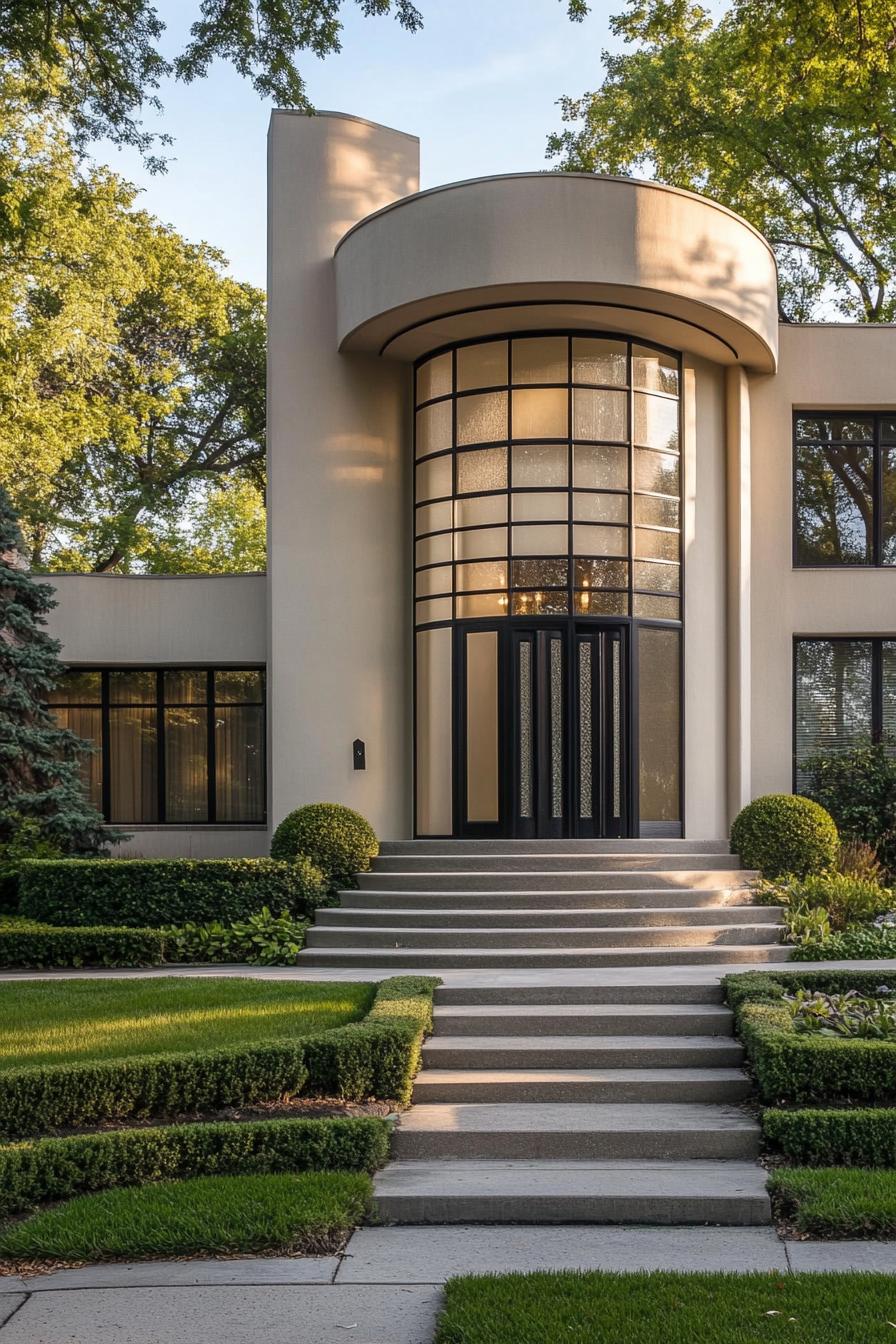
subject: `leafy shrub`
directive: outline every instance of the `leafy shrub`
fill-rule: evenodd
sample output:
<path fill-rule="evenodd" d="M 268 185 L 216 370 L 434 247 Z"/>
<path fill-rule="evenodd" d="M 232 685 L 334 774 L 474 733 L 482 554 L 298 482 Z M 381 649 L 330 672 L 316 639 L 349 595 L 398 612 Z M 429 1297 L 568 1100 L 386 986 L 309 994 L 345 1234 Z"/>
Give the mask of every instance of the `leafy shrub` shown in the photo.
<path fill-rule="evenodd" d="M 735 1012 L 736 1030 L 743 1043 L 762 1098 L 767 1104 L 839 1101 L 876 1101 L 896 1097 L 896 1040 L 843 1038 L 797 1031 L 784 995 L 798 988 L 834 994 L 854 989 L 861 994 L 879 994 L 882 985 L 892 992 L 896 987 L 896 973 L 811 973 L 803 974 L 752 974 L 725 977 L 726 995 Z"/>
<path fill-rule="evenodd" d="M 814 941 L 807 941 L 796 944 L 791 950 L 791 960 L 798 961 L 884 960 L 896 958 L 896 927 L 853 926 L 840 933 L 831 933 L 829 937 Z"/>
<path fill-rule="evenodd" d="M 810 1166 L 825 1166 L 896 1167 L 896 1108 L 886 1107 L 871 1108 L 801 1109 L 784 1110 L 773 1108 L 766 1109 L 762 1117 L 763 1133 L 768 1144 L 775 1146 L 790 1162 Z"/>
<path fill-rule="evenodd" d="M 839 845 L 837 829 L 831 816 L 817 803 L 797 795 L 778 794 L 759 797 L 743 809 L 733 823 L 731 837 L 732 851 L 739 854 L 746 867 L 758 869 L 769 879 L 792 873 L 800 877 L 832 868 L 836 862 Z"/>
<path fill-rule="evenodd" d="M 14 910 L 18 905 L 20 873 L 24 862 L 31 859 L 57 859 L 63 855 L 59 845 L 46 836 L 38 820 L 30 817 L 17 819 L 14 830 L 6 842 L 0 842 L 0 910 Z"/>
<path fill-rule="evenodd" d="M 202 1175 L 223 1175 L 312 1170 L 374 1171 L 386 1163 L 389 1152 L 389 1122 L 375 1117 L 340 1117 L 336 1118 L 291 1118 L 245 1122 L 217 1122 L 103 1132 L 0 1147 L 0 1218 L 21 1212 L 43 1201 L 58 1200 L 89 1191 Z"/>
<path fill-rule="evenodd" d="M 229 923 L 243 919 L 265 908 L 285 910 L 295 916 L 309 915 L 327 899 L 326 883 L 320 871 L 305 858 L 289 864 L 271 859 L 190 859 L 130 860 L 122 859 L 31 861 L 24 864 L 20 881 L 20 910 L 25 915 L 57 925 L 95 925 L 160 926 L 218 920 Z"/>
<path fill-rule="evenodd" d="M 303 946 L 308 921 L 295 920 L 285 911 L 276 918 L 266 906 L 259 912 L 229 926 L 217 921 L 205 924 L 190 923 L 180 927 L 174 926 L 164 930 L 166 960 L 170 962 L 245 963 L 252 965 L 291 965 Z"/>
<path fill-rule="evenodd" d="M 305 855 L 326 874 L 334 887 L 354 884 L 355 874 L 369 870 L 371 860 L 378 852 L 378 840 L 371 826 L 360 814 L 339 804 L 319 803 L 304 806 L 292 812 L 280 822 L 273 835 L 271 851 L 272 858 L 293 861 L 299 856 Z"/>
<path fill-rule="evenodd" d="M 829 917 L 831 929 L 837 932 L 854 923 L 870 920 L 896 907 L 896 897 L 892 890 L 874 881 L 831 871 L 802 878 L 786 878 L 773 883 L 762 883 L 763 899 L 787 905 L 794 911 L 825 910 Z"/>
<path fill-rule="evenodd" d="M 26 1067 L 0 1072 L 0 1133 L 14 1139 L 55 1128 L 134 1116 L 148 1116 L 249 1104 L 302 1094 L 359 1101 L 371 1098 L 408 1102 L 424 1033 L 431 1020 L 433 990 L 438 981 L 420 977 L 399 977 L 381 983 L 369 1015 L 362 1021 L 306 1037 L 211 1050 Z"/>
<path fill-rule="evenodd" d="M 795 995 L 785 997 L 784 1001 L 790 1009 L 794 1026 L 798 1031 L 815 1032 L 821 1035 L 871 1039 L 896 1039 L 896 1000 L 879 997 L 873 998 L 859 995 L 855 989 L 834 995 L 799 988 Z"/>
<path fill-rule="evenodd" d="M 808 793 L 831 813 L 844 836 L 864 842 L 873 847 L 888 873 L 896 876 L 896 741 L 889 739 L 875 743 L 867 741 L 847 751 L 819 753 L 806 761 L 803 768 L 809 780 Z"/>
<path fill-rule="evenodd" d="M 94 927 L 90 928 L 59 928 L 23 922 L 11 927 L 0 926 L 0 967 L 36 969 L 56 968 L 101 967 L 113 968 L 158 965 L 164 960 L 166 939 L 162 930 L 147 928 Z"/>
<path fill-rule="evenodd" d="M 796 907 L 786 906 L 784 913 L 784 919 L 787 930 L 787 941 L 795 945 L 815 947 L 826 940 L 831 934 L 830 918 L 825 908 L 811 908 L 800 905 Z"/>
<path fill-rule="evenodd" d="M 838 871 L 844 875 L 880 885 L 884 885 L 885 871 L 874 846 L 863 840 L 852 838 L 841 839 L 841 845 L 838 860 Z"/>

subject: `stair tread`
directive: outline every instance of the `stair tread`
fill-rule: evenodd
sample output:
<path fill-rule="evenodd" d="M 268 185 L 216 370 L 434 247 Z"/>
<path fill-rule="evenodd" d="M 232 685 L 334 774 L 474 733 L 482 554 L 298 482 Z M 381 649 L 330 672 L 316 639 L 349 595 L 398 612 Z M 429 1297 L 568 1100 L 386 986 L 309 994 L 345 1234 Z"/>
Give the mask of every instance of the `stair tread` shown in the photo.
<path fill-rule="evenodd" d="M 731 1131 L 758 1132 L 758 1124 L 744 1111 L 734 1106 L 709 1103 L 666 1103 L 646 1104 L 557 1102 L 553 1103 L 418 1103 L 400 1117 L 398 1124 L 402 1133 L 439 1131 L 536 1133 L 543 1132 L 569 1133 L 579 1131 L 591 1133 L 632 1132 Z"/>
<path fill-rule="evenodd" d="M 733 1016 L 731 1009 L 719 1004 L 612 1003 L 600 1004 L 519 1004 L 459 1005 L 437 1003 L 434 1009 L 435 1021 L 474 1017 L 486 1020 L 497 1017 L 581 1018 L 634 1017 L 646 1016 L 665 1019 L 671 1016 L 692 1017 L 711 1017 L 730 1022 Z"/>
<path fill-rule="evenodd" d="M 583 1051 L 604 1050 L 636 1051 L 657 1049 L 718 1051 L 729 1053 L 740 1044 L 732 1036 L 664 1035 L 649 1036 L 579 1035 L 551 1035 L 473 1036 L 466 1035 L 448 1036 L 438 1035 L 427 1040 L 423 1050 L 430 1052 L 445 1050 L 560 1050 L 567 1052 L 578 1049 Z"/>
<path fill-rule="evenodd" d="M 616 1198 L 673 1197 L 730 1197 L 733 1193 L 766 1198 L 766 1172 L 754 1162 L 731 1160 L 632 1160 L 538 1159 L 423 1160 L 399 1159 L 382 1170 L 375 1178 L 376 1196 L 395 1194 L 479 1196 L 564 1197 L 611 1196 Z"/>
<path fill-rule="evenodd" d="M 526 1083 L 533 1082 L 558 1084 L 572 1082 L 664 1083 L 669 1082 L 742 1082 L 746 1079 L 742 1069 L 733 1067 L 713 1067 L 703 1068 L 691 1066 L 674 1068 L 548 1069 L 466 1069 L 460 1070 L 427 1068 L 418 1075 L 418 1082 L 443 1085 L 449 1084 L 472 1085 L 483 1082 L 508 1083 Z"/>
<path fill-rule="evenodd" d="M 343 933 L 355 935 L 368 932 L 379 936 L 418 934 L 442 932 L 449 933 L 453 936 L 484 934 L 494 935 L 549 933 L 553 936 L 568 933 L 579 935 L 590 932 L 606 935 L 614 933 L 643 932 L 678 932 L 692 928 L 702 933 L 717 930 L 728 930 L 733 926 L 724 922 L 720 924 L 682 925 L 608 925 L 592 930 L 584 929 L 580 926 L 553 926 L 547 931 L 544 925 L 536 924 L 507 929 L 499 929 L 470 925 L 441 930 L 426 926 L 421 927 L 380 925 L 316 926 L 318 931 L 324 926 L 328 933 Z M 742 930 L 757 928 L 784 927 L 769 921 L 758 921 L 754 924 L 746 922 L 734 926 Z"/>

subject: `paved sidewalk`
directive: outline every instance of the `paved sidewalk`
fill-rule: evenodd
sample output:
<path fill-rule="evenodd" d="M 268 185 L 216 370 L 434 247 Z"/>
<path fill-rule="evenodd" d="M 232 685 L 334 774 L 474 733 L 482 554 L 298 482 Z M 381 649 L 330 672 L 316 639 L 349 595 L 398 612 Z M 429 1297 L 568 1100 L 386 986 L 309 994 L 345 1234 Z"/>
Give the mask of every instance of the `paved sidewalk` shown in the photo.
<path fill-rule="evenodd" d="M 0 1344 L 206 1344 L 210 1339 L 237 1344 L 325 1344 L 431 1344 L 444 1279 L 458 1274 L 576 1268 L 632 1271 L 657 1269 L 795 1273 L 856 1270 L 896 1274 L 896 1242 L 782 1242 L 771 1228 L 545 1226 L 453 1227 L 420 1227 L 364 1228 L 354 1234 L 343 1257 L 186 1261 L 96 1266 L 20 1278 L 0 1278 Z"/>

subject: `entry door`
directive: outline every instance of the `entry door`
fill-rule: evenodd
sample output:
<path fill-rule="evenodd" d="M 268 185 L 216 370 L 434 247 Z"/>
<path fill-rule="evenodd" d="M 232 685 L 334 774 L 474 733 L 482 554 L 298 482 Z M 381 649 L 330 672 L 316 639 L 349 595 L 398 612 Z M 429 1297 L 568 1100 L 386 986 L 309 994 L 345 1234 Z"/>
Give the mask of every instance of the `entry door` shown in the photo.
<path fill-rule="evenodd" d="M 568 834 L 569 803 L 568 732 L 569 679 L 568 674 L 568 631 L 563 627 L 531 630 L 514 629 L 512 633 L 513 660 L 513 710 L 510 736 L 513 744 L 512 761 L 512 793 L 515 812 L 512 834 L 521 837 L 562 837 Z"/>
<path fill-rule="evenodd" d="M 575 812 L 572 833 L 582 837 L 620 837 L 628 834 L 627 737 L 628 710 L 626 693 L 627 679 L 626 629 L 622 627 L 605 627 L 600 629 L 578 630 L 574 633 L 574 660 L 573 677 L 576 687 L 575 708 L 572 727 Z"/>

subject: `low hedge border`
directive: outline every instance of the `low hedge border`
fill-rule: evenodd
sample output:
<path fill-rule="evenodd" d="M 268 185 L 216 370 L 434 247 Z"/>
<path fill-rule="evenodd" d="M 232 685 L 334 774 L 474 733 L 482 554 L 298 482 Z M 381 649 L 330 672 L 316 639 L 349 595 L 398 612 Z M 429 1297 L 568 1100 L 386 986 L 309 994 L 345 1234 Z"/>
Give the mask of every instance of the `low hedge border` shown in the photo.
<path fill-rule="evenodd" d="M 94 967 L 117 968 L 161 965 L 165 957 L 166 938 L 162 930 L 149 928 L 91 927 L 90 928 L 35 926 L 0 927 L 0 967 L 30 969 Z"/>
<path fill-rule="evenodd" d="M 312 916 L 316 909 L 331 899 L 325 875 L 301 855 L 290 863 L 264 858 L 130 860 L 109 858 L 94 859 L 34 860 L 23 863 L 19 885 L 19 913 L 38 921 L 61 926 L 162 926 L 212 922 L 233 923 L 258 912 L 265 906 L 278 913 L 284 910 L 297 917 Z"/>
<path fill-rule="evenodd" d="M 780 1001 L 784 993 L 800 988 L 834 994 L 852 989 L 871 996 L 882 984 L 896 991 L 896 972 L 815 972 L 751 973 L 726 977 L 723 983 L 728 1003 L 734 1009 L 736 1030 L 743 1043 L 763 1101 L 769 1104 L 781 1102 L 796 1104 L 837 1101 L 878 1101 L 896 1098 L 896 1041 L 838 1038 L 795 1031 L 789 1012 Z"/>
<path fill-rule="evenodd" d="M 302 1095 L 336 1097 L 354 1102 L 372 1098 L 408 1104 L 424 1033 L 431 1027 L 433 990 L 439 981 L 423 977 L 397 977 L 381 983 L 367 1018 L 315 1035 L 257 1045 L 79 1063 L 31 1066 L 0 1073 L 0 1135 L 14 1140 L 50 1129 L 117 1119 L 216 1109 Z"/>
<path fill-rule="evenodd" d="M 98 1133 L 0 1147 L 0 1218 L 29 1210 L 41 1203 L 108 1188 L 199 1176 L 333 1170 L 373 1172 L 385 1164 L 389 1154 L 389 1122 L 378 1117 L 341 1117 L 333 1118 L 291 1118 L 256 1121 L 201 1123 Z"/>
<path fill-rule="evenodd" d="M 777 1148 L 789 1161 L 797 1165 L 813 1167 L 835 1166 L 896 1168 L 896 1107 L 838 1109 L 806 1108 L 786 1110 L 770 1108 L 762 1115 L 762 1127 L 766 1141 Z"/>

